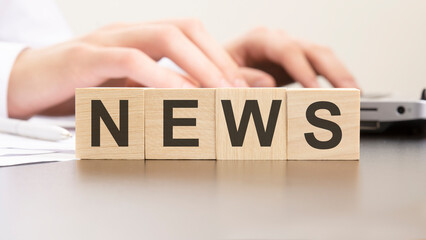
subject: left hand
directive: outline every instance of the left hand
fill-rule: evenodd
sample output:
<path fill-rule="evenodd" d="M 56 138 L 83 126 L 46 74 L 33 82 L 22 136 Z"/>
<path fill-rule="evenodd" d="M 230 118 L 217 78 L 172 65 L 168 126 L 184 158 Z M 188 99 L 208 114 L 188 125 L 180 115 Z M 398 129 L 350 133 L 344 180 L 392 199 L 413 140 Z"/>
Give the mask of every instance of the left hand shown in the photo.
<path fill-rule="evenodd" d="M 333 52 L 329 48 L 299 40 L 292 37 L 280 30 L 272 30 L 263 28 L 257 28 L 238 38 L 226 46 L 227 51 L 234 59 L 240 67 L 240 72 L 251 87 L 268 87 L 279 86 L 295 82 L 299 82 L 305 87 L 320 87 L 317 79 L 317 75 L 322 75 L 335 87 L 342 88 L 346 87 L 359 88 L 357 83 L 351 74 Z"/>

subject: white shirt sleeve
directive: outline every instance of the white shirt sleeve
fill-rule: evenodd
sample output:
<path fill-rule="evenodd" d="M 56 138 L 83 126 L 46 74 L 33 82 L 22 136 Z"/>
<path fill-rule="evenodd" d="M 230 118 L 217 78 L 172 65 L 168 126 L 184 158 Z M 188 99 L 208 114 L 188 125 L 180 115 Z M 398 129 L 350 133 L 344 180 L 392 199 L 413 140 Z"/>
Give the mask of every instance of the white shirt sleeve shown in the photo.
<path fill-rule="evenodd" d="M 17 57 L 20 53 L 26 46 L 22 44 L 2 42 L 0 42 L 0 117 L 8 117 L 7 102 L 8 82 L 11 70 Z"/>
<path fill-rule="evenodd" d="M 0 0 L 0 117 L 8 117 L 7 102 L 7 96 L 9 76 L 15 61 L 20 52 L 26 47 L 40 47 L 68 40 L 72 34 L 65 20 L 53 0 Z"/>

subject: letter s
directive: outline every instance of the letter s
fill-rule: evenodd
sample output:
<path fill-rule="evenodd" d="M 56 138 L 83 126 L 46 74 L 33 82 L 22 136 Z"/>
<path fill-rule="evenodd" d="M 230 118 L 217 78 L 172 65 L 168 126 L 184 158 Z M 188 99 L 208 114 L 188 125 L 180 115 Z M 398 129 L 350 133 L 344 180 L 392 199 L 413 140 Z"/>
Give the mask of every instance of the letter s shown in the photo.
<path fill-rule="evenodd" d="M 315 114 L 316 111 L 320 109 L 325 109 L 329 111 L 332 116 L 340 116 L 341 114 L 339 109 L 334 103 L 326 101 L 320 101 L 313 103 L 307 108 L 306 113 L 306 117 L 309 123 L 317 127 L 329 130 L 332 134 L 331 139 L 326 141 L 321 141 L 315 138 L 314 133 L 310 132 L 311 133 L 305 133 L 305 138 L 308 144 L 312 147 L 318 149 L 331 149 L 337 146 L 341 142 L 342 136 L 342 131 L 340 127 L 334 122 L 319 118 Z"/>

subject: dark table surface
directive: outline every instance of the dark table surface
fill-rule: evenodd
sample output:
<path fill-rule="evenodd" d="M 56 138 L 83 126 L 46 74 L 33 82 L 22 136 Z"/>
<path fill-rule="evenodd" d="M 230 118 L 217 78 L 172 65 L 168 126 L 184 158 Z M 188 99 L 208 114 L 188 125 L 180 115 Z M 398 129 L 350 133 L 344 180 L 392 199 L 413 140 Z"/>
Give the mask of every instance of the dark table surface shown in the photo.
<path fill-rule="evenodd" d="M 208 239 L 212 238 L 229 239 L 303 239 L 307 238 L 370 239 L 393 239 L 426 238 L 426 138 L 422 136 L 389 136 L 361 135 L 361 161 L 183 161 L 135 161 L 89 160 L 39 164 L 0 168 L 0 239 Z"/>

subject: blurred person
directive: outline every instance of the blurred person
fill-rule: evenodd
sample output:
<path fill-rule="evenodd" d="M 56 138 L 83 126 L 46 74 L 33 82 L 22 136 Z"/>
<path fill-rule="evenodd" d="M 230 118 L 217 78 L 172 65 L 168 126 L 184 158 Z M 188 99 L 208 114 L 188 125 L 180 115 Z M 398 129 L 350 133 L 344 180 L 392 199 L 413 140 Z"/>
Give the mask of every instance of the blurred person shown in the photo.
<path fill-rule="evenodd" d="M 0 0 L 0 117 L 28 118 L 36 114 L 59 115 L 72 114 L 74 110 L 74 100 L 75 88 L 103 86 L 127 86 L 166 88 L 273 87 L 298 82 L 305 87 L 319 87 L 316 75 L 322 75 L 335 87 L 359 87 L 349 72 L 329 48 L 297 39 L 288 35 L 284 31 L 258 27 L 222 46 L 208 33 L 199 20 L 193 19 L 184 19 L 164 20 L 141 23 L 121 23 L 109 25 L 83 36 L 73 38 L 67 24 L 52 0 Z M 170 59 L 185 72 L 174 71 L 157 63 L 164 57 Z"/>

